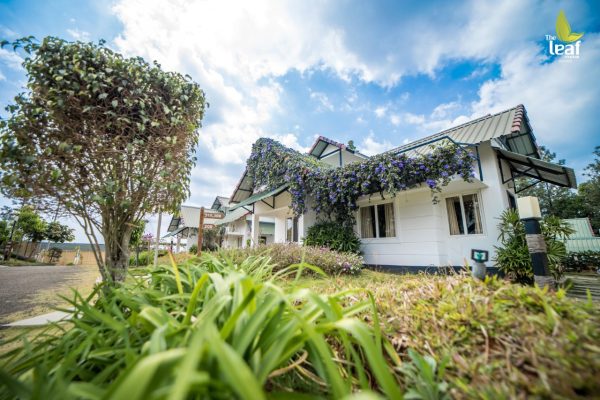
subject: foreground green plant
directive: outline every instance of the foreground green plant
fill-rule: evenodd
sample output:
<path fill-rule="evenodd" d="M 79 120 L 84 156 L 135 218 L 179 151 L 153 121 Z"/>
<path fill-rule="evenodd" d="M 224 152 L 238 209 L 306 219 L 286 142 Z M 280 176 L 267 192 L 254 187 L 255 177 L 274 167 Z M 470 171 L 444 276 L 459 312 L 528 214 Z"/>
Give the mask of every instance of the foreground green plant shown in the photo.
<path fill-rule="evenodd" d="M 360 240 L 352 227 L 342 225 L 338 223 L 330 221 L 322 221 L 309 227 L 306 237 L 304 239 L 304 244 L 311 246 L 323 246 L 335 251 L 355 253 L 360 253 Z"/>
<path fill-rule="evenodd" d="M 271 392 L 287 391 L 282 377 L 295 375 L 313 381 L 309 394 L 343 398 L 356 389 L 377 389 L 390 398 L 400 398 L 402 394 L 392 368 L 400 363 L 391 345 L 381 335 L 373 298 L 361 288 L 324 296 L 307 289 L 284 289 L 276 284 L 275 279 L 298 275 L 306 266 L 321 274 L 318 268 L 303 265 L 277 271 L 263 258 L 251 258 L 237 265 L 208 256 L 176 266 L 145 270 L 129 282 L 108 292 L 91 305 L 94 295 L 84 299 L 77 292 L 70 304 L 74 309 L 71 322 L 52 326 L 63 335 L 40 334 L 39 338 L 1 356 L 0 397 L 35 397 L 42 393 L 45 398 L 126 399 L 166 398 L 181 399 L 192 397 L 266 399 L 266 388 Z M 370 326 L 353 316 L 359 313 L 370 315 L 375 323 Z M 361 292 L 366 300 L 347 305 L 349 297 L 356 297 Z"/>
<path fill-rule="evenodd" d="M 500 230 L 499 238 L 501 245 L 496 247 L 496 255 L 494 260 L 498 265 L 500 270 L 514 282 L 529 284 L 533 284 L 533 269 L 527 244 L 524 225 L 516 211 L 510 209 L 503 212 L 498 226 Z M 547 216 L 541 222 L 541 228 L 547 248 L 548 263 L 551 273 L 555 280 L 560 280 L 564 273 L 563 261 L 567 254 L 564 242 L 574 231 L 568 223 L 554 216 Z"/>

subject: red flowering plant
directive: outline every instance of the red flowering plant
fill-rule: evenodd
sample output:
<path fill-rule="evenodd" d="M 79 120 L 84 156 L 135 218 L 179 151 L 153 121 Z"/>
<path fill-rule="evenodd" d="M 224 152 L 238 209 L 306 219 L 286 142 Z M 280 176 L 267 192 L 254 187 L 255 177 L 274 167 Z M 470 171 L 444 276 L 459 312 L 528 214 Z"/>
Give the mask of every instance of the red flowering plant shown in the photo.
<path fill-rule="evenodd" d="M 361 162 L 352 163 L 339 167 L 334 167 L 286 147 L 271 139 L 261 138 L 254 144 L 247 166 L 248 174 L 254 181 L 254 188 L 260 187 L 271 190 L 287 183 L 292 197 L 292 208 L 296 214 L 302 214 L 306 208 L 306 199 L 310 196 L 314 201 L 314 210 L 320 215 L 347 225 L 354 224 L 354 212 L 357 208 L 356 200 L 361 196 L 380 193 L 382 197 L 387 193 L 393 196 L 400 191 L 426 185 L 432 190 L 433 202 L 437 202 L 436 194 L 456 176 L 468 181 L 474 177 L 473 166 L 476 159 L 473 153 L 452 143 L 431 146 L 428 153 L 410 157 L 403 153 L 388 152 L 371 157 Z"/>

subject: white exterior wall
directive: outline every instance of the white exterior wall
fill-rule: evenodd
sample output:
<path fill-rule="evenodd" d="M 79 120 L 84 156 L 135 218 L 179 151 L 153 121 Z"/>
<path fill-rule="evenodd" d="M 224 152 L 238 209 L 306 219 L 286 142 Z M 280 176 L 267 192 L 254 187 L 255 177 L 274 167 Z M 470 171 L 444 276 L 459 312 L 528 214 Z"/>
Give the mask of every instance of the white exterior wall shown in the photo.
<path fill-rule="evenodd" d="M 223 242 L 223 248 L 235 248 L 244 247 L 246 239 L 249 235 L 246 220 L 246 215 L 237 220 L 226 224 Z"/>
<path fill-rule="evenodd" d="M 382 204 L 390 201 L 394 203 L 396 238 L 381 238 L 361 239 L 361 248 L 366 264 L 398 266 L 443 266 L 448 265 L 459 266 L 470 260 L 471 249 L 489 250 L 490 261 L 494 255 L 494 247 L 497 243 L 498 231 L 498 217 L 508 206 L 507 185 L 502 184 L 496 155 L 487 142 L 480 146 L 480 154 L 483 177 L 483 183 L 476 180 L 470 184 L 459 179 L 450 183 L 438 196 L 440 203 L 433 204 L 430 190 L 426 187 L 398 193 L 394 198 L 387 196 L 387 200 L 382 200 L 380 195 L 365 196 L 359 200 L 359 206 Z M 450 235 L 446 205 L 446 197 L 473 193 L 478 193 L 483 233 L 467 235 Z M 357 231 L 360 235 L 360 213 L 357 213 Z M 475 176 L 479 178 L 478 168 L 476 165 Z"/>
<path fill-rule="evenodd" d="M 326 155 L 333 152 L 336 152 L 326 157 L 319 159 L 328 164 L 335 166 L 340 166 L 340 153 L 338 152 L 339 148 L 336 146 L 329 144 L 323 152 L 322 154 Z M 342 156 L 342 166 L 352 162 L 362 161 L 365 159 L 357 155 L 346 150 L 341 150 Z"/>

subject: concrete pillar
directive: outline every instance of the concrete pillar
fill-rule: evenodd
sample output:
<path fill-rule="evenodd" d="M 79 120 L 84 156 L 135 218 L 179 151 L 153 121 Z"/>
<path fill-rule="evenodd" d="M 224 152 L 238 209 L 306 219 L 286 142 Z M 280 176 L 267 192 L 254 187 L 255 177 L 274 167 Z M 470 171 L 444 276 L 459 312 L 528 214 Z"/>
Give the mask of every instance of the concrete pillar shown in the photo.
<path fill-rule="evenodd" d="M 255 247 L 259 245 L 260 227 L 260 217 L 255 213 L 256 214 L 252 214 L 251 235 L 251 247 Z"/>
<path fill-rule="evenodd" d="M 285 214 L 281 213 L 274 217 L 274 243 L 284 243 L 286 240 L 286 218 Z"/>

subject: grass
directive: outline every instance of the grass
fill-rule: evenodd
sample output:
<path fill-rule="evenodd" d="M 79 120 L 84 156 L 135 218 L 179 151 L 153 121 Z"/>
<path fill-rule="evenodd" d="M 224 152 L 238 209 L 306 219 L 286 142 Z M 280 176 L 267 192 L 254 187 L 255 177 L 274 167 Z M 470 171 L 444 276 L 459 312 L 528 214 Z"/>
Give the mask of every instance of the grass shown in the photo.
<path fill-rule="evenodd" d="M 191 390 L 218 388 L 223 395 L 243 396 L 234 389 L 240 385 L 262 398 L 261 386 L 272 394 L 292 391 L 336 397 L 360 388 L 375 389 L 391 397 L 395 386 L 412 398 L 472 398 L 491 399 L 514 398 L 590 398 L 600 393 L 600 310 L 597 303 L 567 298 L 563 290 L 554 293 L 492 279 L 482 282 L 460 274 L 441 276 L 419 275 L 393 275 L 366 270 L 359 276 L 322 277 L 317 274 L 299 278 L 295 275 L 273 277 L 273 271 L 255 259 L 231 273 L 223 263 L 213 265 L 209 276 L 196 271 L 193 258 L 185 262 L 183 256 L 177 275 L 162 267 L 149 278 L 137 278 L 132 293 L 122 292 L 114 301 L 91 308 L 81 301 L 75 303 L 83 312 L 83 319 L 57 337 L 54 331 L 50 336 L 51 343 L 39 357 L 69 376 L 84 367 L 94 374 L 79 373 L 91 380 L 92 385 L 61 386 L 57 377 L 39 368 L 37 374 L 46 378 L 36 388 L 55 382 L 48 389 L 69 389 L 83 398 L 94 398 L 91 393 L 113 395 L 135 387 L 139 395 L 174 393 L 174 381 Z M 299 320 L 282 316 L 272 304 L 287 304 L 289 314 L 309 318 L 291 331 L 288 324 Z M 122 373 L 102 382 L 112 375 L 101 371 L 112 365 Z M 170 351 L 187 348 L 199 358 Z M 270 346 L 276 343 L 293 350 L 282 352 Z M 68 353 L 72 363 L 67 369 L 61 359 Z M 208 328 L 201 333 L 191 326 L 213 326 Z M 237 369 L 240 376 L 228 375 L 227 369 Z M 181 375 L 176 371 L 197 371 Z M 147 386 L 142 385 L 143 379 L 150 379 Z M 289 335 L 293 332 L 304 332 L 299 336 Z M 214 333 L 226 339 L 219 342 Z M 213 383 L 205 387 L 207 378 Z"/>
<path fill-rule="evenodd" d="M 130 282 L 106 292 L 93 306 L 88 299 L 78 298 L 71 304 L 77 311 L 71 321 L 51 328 L 62 330 L 61 334 L 42 332 L 39 338 L 2 356 L 0 379 L 5 386 L 0 389 L 0 397 L 9 395 L 27 397 L 40 393 L 52 398 L 119 398 L 136 399 L 162 397 L 168 394 L 170 398 L 266 398 L 265 387 L 278 387 L 287 396 L 279 378 L 301 371 L 315 382 L 313 395 L 329 395 L 340 399 L 359 388 L 366 392 L 374 386 L 393 399 L 402 395 L 392 370 L 398 359 L 375 323 L 373 327 L 353 316 L 364 311 L 375 316 L 373 300 L 369 297 L 350 306 L 345 305 L 347 297 L 362 290 L 344 291 L 325 296 L 303 289 L 286 290 L 275 283 L 296 270 L 273 272 L 273 265 L 260 258 L 249 258 L 239 266 L 205 256 L 203 261 L 144 271 Z"/>
<path fill-rule="evenodd" d="M 34 260 L 22 260 L 15 258 L 9 258 L 11 259 L 7 260 L 0 261 L 0 265 L 8 266 L 12 267 L 29 266 L 44 266 L 53 265 L 51 264 L 38 262 Z"/>
<path fill-rule="evenodd" d="M 432 276 L 424 275 L 391 275 L 365 270 L 360 277 L 341 276 L 330 280 L 307 278 L 301 284 L 324 293 L 330 293 L 340 289 L 364 288 L 373 293 L 384 331 L 402 358 L 406 358 L 409 349 L 431 356 L 439 362 L 447 360 L 444 378 L 449 384 L 454 398 L 517 398 L 535 396 L 548 397 L 583 398 L 600 393 L 600 309 L 597 303 L 566 298 L 564 290 L 549 294 L 541 289 L 511 284 L 497 279 L 481 282 L 464 275 Z"/>

